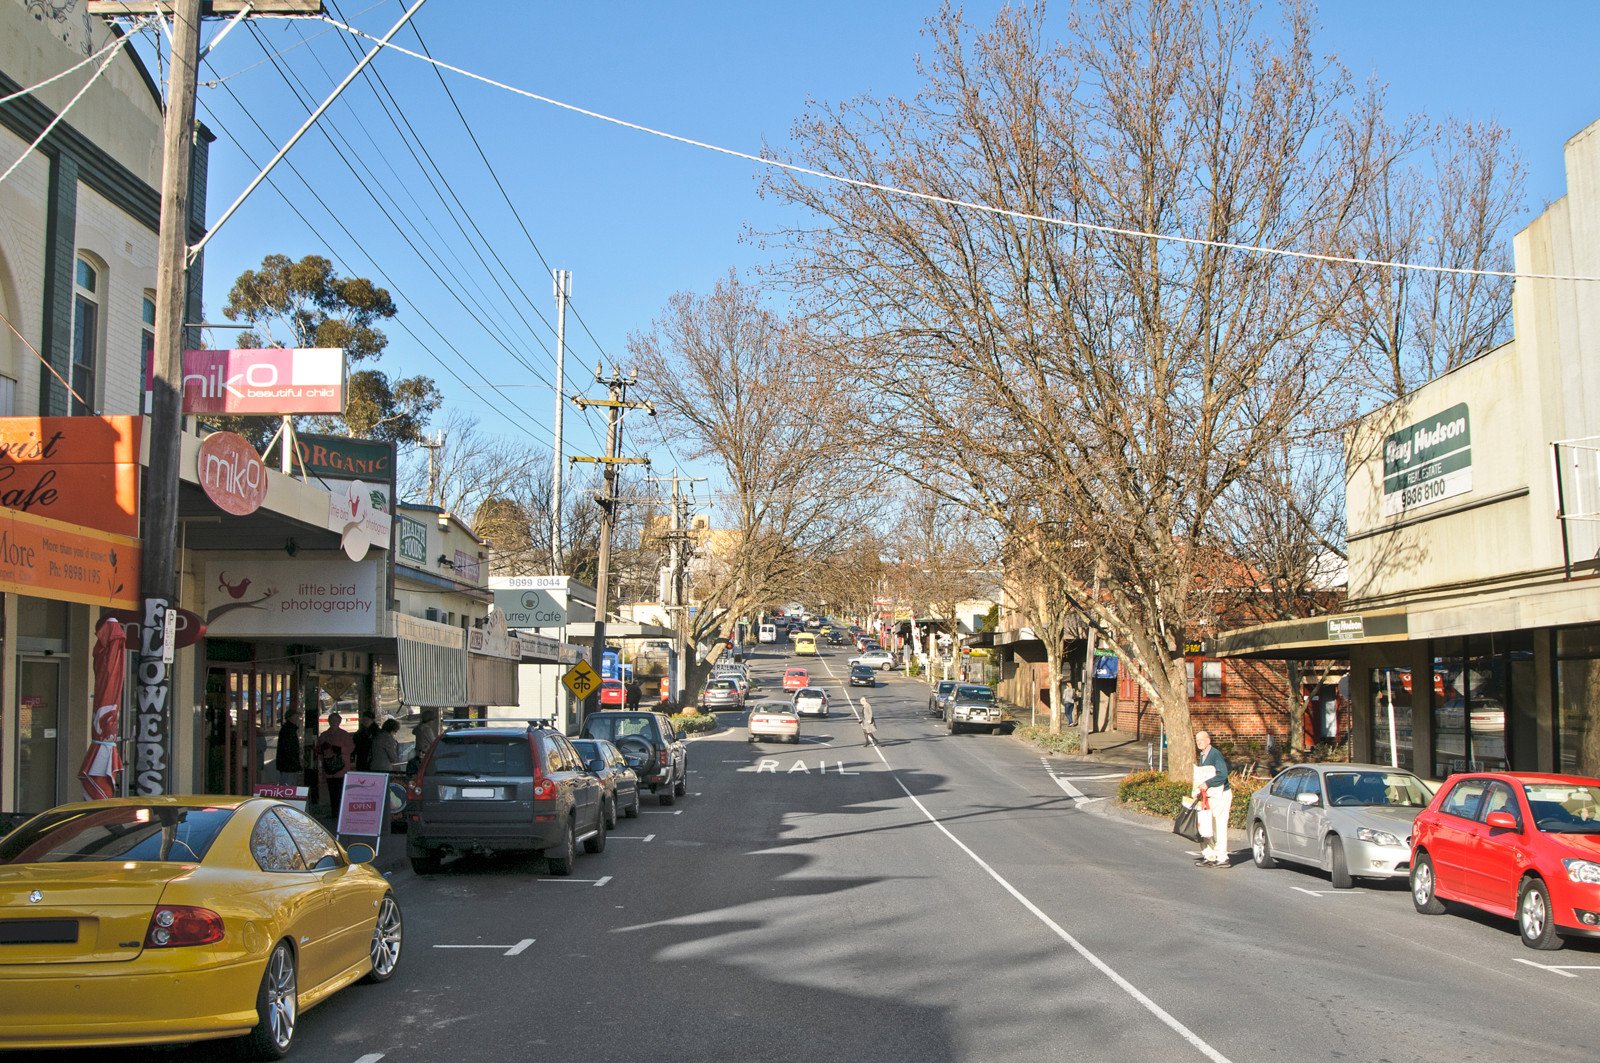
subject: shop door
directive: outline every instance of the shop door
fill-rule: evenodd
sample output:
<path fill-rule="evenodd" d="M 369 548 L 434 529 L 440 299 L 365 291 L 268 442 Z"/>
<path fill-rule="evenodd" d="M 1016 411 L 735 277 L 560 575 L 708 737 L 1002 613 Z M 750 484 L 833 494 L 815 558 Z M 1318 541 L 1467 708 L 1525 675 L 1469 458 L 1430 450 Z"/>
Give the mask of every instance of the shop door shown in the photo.
<path fill-rule="evenodd" d="M 64 678 L 61 660 L 21 657 L 18 666 L 18 810 L 25 812 L 39 812 L 59 804 L 64 798 L 60 791 L 62 774 L 60 762 L 65 736 L 61 730 L 64 725 L 62 684 Z"/>
<path fill-rule="evenodd" d="M 208 672 L 206 691 L 207 733 L 207 791 L 222 794 L 249 794 L 257 783 L 278 780 L 273 769 L 276 736 L 286 710 L 296 702 L 292 670 L 269 670 L 250 667 L 212 667 Z"/>

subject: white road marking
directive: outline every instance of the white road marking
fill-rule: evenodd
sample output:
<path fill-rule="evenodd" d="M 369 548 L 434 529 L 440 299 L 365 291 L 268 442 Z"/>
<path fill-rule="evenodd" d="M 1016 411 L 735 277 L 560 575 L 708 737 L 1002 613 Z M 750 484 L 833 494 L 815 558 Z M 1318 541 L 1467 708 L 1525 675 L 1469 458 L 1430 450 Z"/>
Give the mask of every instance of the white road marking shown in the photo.
<path fill-rule="evenodd" d="M 1592 971 L 1600 970 L 1600 966 L 1594 965 L 1545 965 L 1531 960 L 1518 958 L 1517 962 L 1538 968 L 1570 978 L 1575 978 L 1579 976 L 1569 973 L 1573 971 L 1586 970 Z"/>
<path fill-rule="evenodd" d="M 610 835 L 609 837 L 611 841 L 626 840 L 639 840 L 643 842 L 650 842 L 657 836 L 653 833 L 644 836 Z"/>
<path fill-rule="evenodd" d="M 1110 773 L 1090 775 L 1058 776 L 1058 778 L 1065 778 L 1075 782 L 1123 778 L 1128 773 L 1120 772 Z"/>
<path fill-rule="evenodd" d="M 1355 891 L 1335 890 L 1322 891 L 1312 890 L 1297 886 L 1292 886 L 1292 890 L 1314 897 L 1320 898 L 1326 896 L 1360 896 Z"/>
<path fill-rule="evenodd" d="M 1103 798 L 1089 798 L 1079 790 L 1065 777 L 1057 774 L 1051 766 L 1047 758 L 1040 756 L 1040 761 L 1049 777 L 1073 800 L 1075 807 L 1080 809 L 1096 800 L 1103 800 Z"/>
<path fill-rule="evenodd" d="M 384 1058 L 385 1053 L 368 1053 L 358 1058 L 354 1063 L 376 1063 Z"/>
<path fill-rule="evenodd" d="M 542 877 L 535 881 L 580 884 L 590 884 L 597 887 L 602 886 L 611 881 L 612 877 L 608 875 L 598 879 L 575 878 L 570 876 L 556 877 Z"/>
<path fill-rule="evenodd" d="M 641 810 L 641 814 L 672 815 L 674 816 L 682 814 L 682 810 L 665 811 L 661 810 Z"/>
<path fill-rule="evenodd" d="M 431 947 L 442 949 L 489 949 L 504 950 L 503 954 L 508 957 L 519 955 L 535 942 L 535 939 L 524 939 L 514 945 L 458 944 L 437 944 Z"/>

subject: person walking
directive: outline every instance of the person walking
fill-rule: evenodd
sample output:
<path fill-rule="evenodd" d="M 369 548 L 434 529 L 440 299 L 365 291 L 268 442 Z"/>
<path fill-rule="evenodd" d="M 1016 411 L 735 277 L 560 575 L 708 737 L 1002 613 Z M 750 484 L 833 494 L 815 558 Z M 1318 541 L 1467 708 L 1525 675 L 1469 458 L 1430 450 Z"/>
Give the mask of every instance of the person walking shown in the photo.
<path fill-rule="evenodd" d="M 1200 730 L 1194 735 L 1198 757 L 1194 770 L 1192 795 L 1209 808 L 1212 832 L 1195 864 L 1199 867 L 1226 868 L 1231 867 L 1231 857 L 1228 845 L 1228 823 L 1231 813 L 1232 794 L 1229 764 L 1219 749 L 1214 746 L 1208 731 Z"/>
<path fill-rule="evenodd" d="M 370 758 L 369 771 L 387 773 L 403 767 L 400 761 L 400 747 L 397 736 L 399 722 L 391 716 L 381 725 L 377 737 L 373 740 Z"/>
<path fill-rule="evenodd" d="M 373 744 L 379 732 L 374 709 L 367 709 L 362 712 L 360 725 L 352 737 L 354 744 L 354 769 L 362 771 L 369 771 Z"/>
<path fill-rule="evenodd" d="M 1070 679 L 1063 679 L 1061 689 L 1062 710 L 1066 727 L 1076 726 L 1076 688 Z"/>
<path fill-rule="evenodd" d="M 354 764 L 354 739 L 350 732 L 343 730 L 341 714 L 331 713 L 328 719 L 328 726 L 318 738 L 314 747 L 314 758 L 329 798 L 330 807 L 337 818 L 344 777 Z"/>
<path fill-rule="evenodd" d="M 440 735 L 437 707 L 425 707 L 420 710 L 420 722 L 414 732 L 415 751 L 414 757 L 420 767 L 421 758 L 425 758 Z"/>
<path fill-rule="evenodd" d="M 303 772 L 302 743 L 300 726 L 301 710 L 291 708 L 285 714 L 283 722 L 278 733 L 274 764 L 280 784 L 297 786 L 304 785 Z"/>
<path fill-rule="evenodd" d="M 877 746 L 875 722 L 873 710 L 868 700 L 864 697 L 861 702 L 861 726 L 864 738 L 867 744 Z"/>

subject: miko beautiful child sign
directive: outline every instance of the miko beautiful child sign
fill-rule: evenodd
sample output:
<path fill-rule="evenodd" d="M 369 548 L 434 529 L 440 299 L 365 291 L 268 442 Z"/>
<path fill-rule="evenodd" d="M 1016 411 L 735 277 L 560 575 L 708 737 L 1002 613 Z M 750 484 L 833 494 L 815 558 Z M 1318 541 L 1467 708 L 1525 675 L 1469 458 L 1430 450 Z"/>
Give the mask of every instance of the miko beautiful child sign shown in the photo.
<path fill-rule="evenodd" d="M 313 414 L 342 415 L 344 410 L 345 358 L 341 349 L 316 349 L 278 348 L 274 349 L 193 350 L 183 351 L 182 412 L 268 415 Z"/>

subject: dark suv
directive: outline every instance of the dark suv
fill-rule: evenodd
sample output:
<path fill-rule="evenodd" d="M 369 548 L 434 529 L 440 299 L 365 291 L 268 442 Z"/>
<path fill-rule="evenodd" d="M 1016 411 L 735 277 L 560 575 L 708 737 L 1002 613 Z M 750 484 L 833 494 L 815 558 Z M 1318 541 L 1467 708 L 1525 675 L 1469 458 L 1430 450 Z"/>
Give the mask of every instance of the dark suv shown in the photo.
<path fill-rule="evenodd" d="M 686 745 L 666 715 L 657 712 L 637 711 L 603 711 L 592 714 L 584 720 L 581 737 L 606 739 L 616 745 L 628 764 L 638 774 L 640 787 L 649 789 L 663 806 L 672 805 L 677 797 L 686 794 L 688 769 Z"/>
<path fill-rule="evenodd" d="M 413 869 L 419 874 L 435 873 L 446 853 L 543 853 L 552 875 L 570 875 L 580 841 L 588 853 L 601 853 L 606 843 L 602 785 L 567 738 L 549 727 L 490 721 L 487 726 L 456 727 L 443 731 L 408 788 L 407 849 Z"/>

